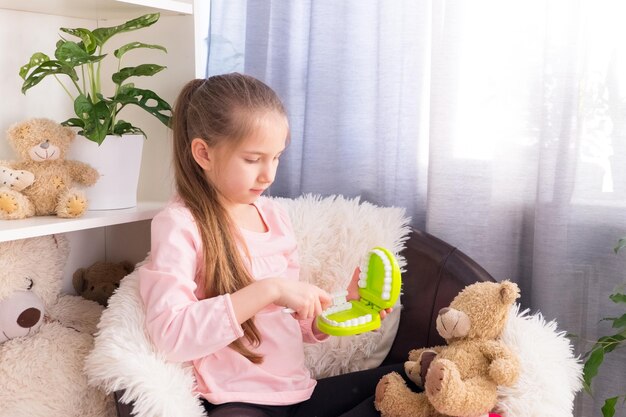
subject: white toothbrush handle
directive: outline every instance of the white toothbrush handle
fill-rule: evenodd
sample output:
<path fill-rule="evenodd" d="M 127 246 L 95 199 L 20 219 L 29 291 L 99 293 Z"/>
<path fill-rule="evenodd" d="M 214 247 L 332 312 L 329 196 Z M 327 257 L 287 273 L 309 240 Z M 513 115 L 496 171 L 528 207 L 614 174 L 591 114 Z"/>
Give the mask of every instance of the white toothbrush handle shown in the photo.
<path fill-rule="evenodd" d="M 347 290 L 342 290 L 344 291 L 339 291 L 331 294 L 331 299 L 332 297 L 333 301 L 337 301 L 337 298 L 343 299 L 340 301 L 346 303 L 345 297 L 349 294 Z M 287 307 L 282 310 L 283 313 L 291 314 L 295 314 L 295 310 L 292 309 Z M 333 302 L 333 306 L 334 305 L 338 303 Z"/>

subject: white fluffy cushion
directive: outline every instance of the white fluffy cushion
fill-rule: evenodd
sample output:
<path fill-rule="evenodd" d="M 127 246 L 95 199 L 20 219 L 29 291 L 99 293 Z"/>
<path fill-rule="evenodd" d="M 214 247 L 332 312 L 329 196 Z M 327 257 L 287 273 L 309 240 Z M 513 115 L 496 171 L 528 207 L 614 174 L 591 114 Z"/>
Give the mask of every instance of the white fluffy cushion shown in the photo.
<path fill-rule="evenodd" d="M 85 361 L 85 370 L 90 384 L 102 387 L 108 393 L 123 389 L 126 390 L 122 401 L 126 403 L 135 401 L 134 410 L 137 417 L 205 417 L 204 409 L 193 393 L 195 381 L 191 367 L 168 362 L 154 348 L 144 328 L 144 310 L 139 296 L 137 270 L 123 279 L 119 288 L 109 300 L 108 307 L 102 314 L 94 344 L 94 348 Z"/>
<path fill-rule="evenodd" d="M 330 293 L 346 289 L 356 266 L 360 265 L 362 257 L 374 246 L 383 246 L 396 255 L 401 270 L 407 262 L 397 254 L 403 249 L 403 244 L 409 233 L 408 219 L 403 208 L 389 207 L 378 207 L 369 203 L 337 196 L 322 198 L 312 195 L 306 195 L 295 200 L 277 199 L 288 211 L 298 241 L 302 280 L 314 283 Z M 399 325 L 400 311 L 399 300 L 394 311 L 384 320 L 380 330 L 349 337 L 331 337 L 326 343 L 305 345 L 306 362 L 314 377 L 319 378 L 360 370 L 373 368 L 381 364 L 390 349 Z"/>
<path fill-rule="evenodd" d="M 556 321 L 546 322 L 540 313 L 529 315 L 527 310 L 519 312 L 519 305 L 514 305 L 511 310 L 508 322 L 502 337 L 503 341 L 517 354 L 520 360 L 521 372 L 518 382 L 512 387 L 499 387 L 498 407 L 503 417 L 572 417 L 574 396 L 582 387 L 582 364 L 574 355 L 572 346 L 564 331 L 557 331 Z"/>
<path fill-rule="evenodd" d="M 86 360 L 85 369 L 91 384 L 103 387 L 108 392 L 125 389 L 124 402 L 135 401 L 134 411 L 138 417 L 204 417 L 203 410 L 193 392 L 194 379 L 191 368 L 168 362 L 154 349 L 144 329 L 144 315 L 138 292 L 137 273 L 133 272 L 122 280 L 120 287 L 109 301 L 109 306 L 102 315 L 93 350 Z M 373 246 L 383 246 L 397 254 L 409 233 L 408 220 L 401 208 L 381 208 L 358 200 L 339 197 L 322 198 L 308 195 L 295 200 L 279 199 L 289 212 L 299 245 L 302 279 L 313 282 L 330 291 L 345 288 L 362 255 Z M 389 350 L 399 322 L 399 307 L 383 323 L 381 330 L 357 336 L 333 338 L 326 343 L 306 346 L 307 363 L 316 377 L 378 366 Z M 400 266 L 404 266 L 404 259 L 398 258 Z"/>

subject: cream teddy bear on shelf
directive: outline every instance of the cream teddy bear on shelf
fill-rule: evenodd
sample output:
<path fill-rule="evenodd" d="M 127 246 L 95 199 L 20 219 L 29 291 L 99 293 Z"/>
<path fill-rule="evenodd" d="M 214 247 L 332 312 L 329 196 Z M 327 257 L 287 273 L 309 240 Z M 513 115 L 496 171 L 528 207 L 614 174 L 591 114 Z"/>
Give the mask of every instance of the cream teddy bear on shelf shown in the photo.
<path fill-rule="evenodd" d="M 72 141 L 76 135 L 74 131 L 51 120 L 42 118 L 28 120 L 14 125 L 9 129 L 6 137 L 20 158 L 15 161 L 0 161 L 0 219 L 19 219 L 36 215 L 55 215 L 68 218 L 81 216 L 87 210 L 87 198 L 75 185 L 91 186 L 98 180 L 99 174 L 94 168 L 84 163 L 65 159 Z"/>

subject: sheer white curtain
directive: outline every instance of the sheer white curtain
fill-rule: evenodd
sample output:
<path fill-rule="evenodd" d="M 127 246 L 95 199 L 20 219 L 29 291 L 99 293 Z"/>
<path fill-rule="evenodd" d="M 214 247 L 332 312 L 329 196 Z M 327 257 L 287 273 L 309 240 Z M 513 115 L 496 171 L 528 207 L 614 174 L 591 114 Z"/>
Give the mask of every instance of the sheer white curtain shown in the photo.
<path fill-rule="evenodd" d="M 281 94 L 290 112 L 292 141 L 272 193 L 293 197 L 305 192 L 357 195 L 375 203 L 405 206 L 415 225 L 459 247 L 499 279 L 509 278 L 521 284 L 524 304 L 559 322 L 561 328 L 578 336 L 575 340 L 580 353 L 591 345 L 586 342 L 610 331 L 601 318 L 624 314 L 607 297 L 617 285 L 626 284 L 626 254 L 611 252 L 619 237 L 626 236 L 626 29 L 626 3 L 621 0 L 554 0 L 396 1 L 392 0 L 246 1 L 212 0 L 208 74 L 239 70 L 265 80 Z M 584 394 L 577 401 L 577 416 L 599 415 L 602 398 L 626 393 L 626 351 L 611 352 L 596 384 L 596 402 Z"/>

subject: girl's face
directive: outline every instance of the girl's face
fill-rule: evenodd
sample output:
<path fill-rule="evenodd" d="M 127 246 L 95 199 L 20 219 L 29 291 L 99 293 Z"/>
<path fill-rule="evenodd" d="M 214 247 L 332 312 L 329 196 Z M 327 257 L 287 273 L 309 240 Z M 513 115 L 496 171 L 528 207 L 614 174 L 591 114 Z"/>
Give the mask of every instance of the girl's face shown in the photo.
<path fill-rule="evenodd" d="M 252 203 L 273 183 L 281 154 L 285 149 L 288 132 L 288 126 L 285 117 L 278 113 L 272 112 L 259 119 L 251 134 L 247 137 L 233 150 L 222 147 L 214 148 L 210 150 L 213 155 L 214 164 L 211 169 L 205 170 L 208 179 L 212 182 L 219 192 L 226 208 L 238 205 L 248 205 Z"/>

